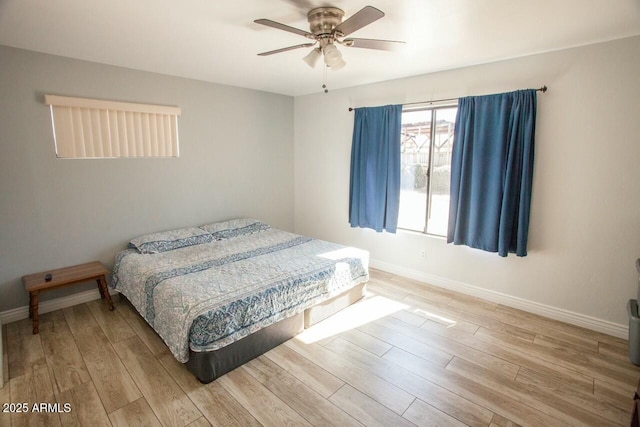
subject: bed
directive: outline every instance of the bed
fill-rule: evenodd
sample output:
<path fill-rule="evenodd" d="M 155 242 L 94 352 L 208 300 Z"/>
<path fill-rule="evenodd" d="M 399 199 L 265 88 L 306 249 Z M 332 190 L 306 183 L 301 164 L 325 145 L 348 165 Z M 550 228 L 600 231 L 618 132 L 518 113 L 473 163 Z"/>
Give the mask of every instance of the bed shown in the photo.
<path fill-rule="evenodd" d="M 209 382 L 291 338 L 297 333 L 361 298 L 368 278 L 368 252 L 279 230 L 255 219 L 237 219 L 222 222 L 146 235 L 132 240 L 127 248 L 116 255 L 111 287 L 123 295 L 164 341 L 176 359 L 187 366 L 201 382 Z"/>

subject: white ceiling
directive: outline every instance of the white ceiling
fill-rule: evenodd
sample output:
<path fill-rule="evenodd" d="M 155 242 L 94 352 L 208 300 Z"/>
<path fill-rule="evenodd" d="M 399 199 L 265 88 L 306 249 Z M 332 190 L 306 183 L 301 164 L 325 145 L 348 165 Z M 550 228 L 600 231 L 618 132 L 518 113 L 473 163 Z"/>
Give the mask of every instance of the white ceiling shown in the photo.
<path fill-rule="evenodd" d="M 0 0 L 0 44 L 107 64 L 296 96 L 321 91 L 323 67 L 309 68 L 301 59 L 310 49 L 295 50 L 267 57 L 258 57 L 256 53 L 308 42 L 303 37 L 254 24 L 253 19 L 267 18 L 308 31 L 305 12 L 314 7 L 331 5 L 343 9 L 347 17 L 368 4 L 387 13 L 384 18 L 352 34 L 353 37 L 404 40 L 408 43 L 399 53 L 340 47 L 347 64 L 342 70 L 328 72 L 329 89 L 335 89 L 565 48 L 640 34 L 640 0 L 334 0 L 329 3 L 318 0 L 247 0 L 231 1 L 207 0 Z"/>

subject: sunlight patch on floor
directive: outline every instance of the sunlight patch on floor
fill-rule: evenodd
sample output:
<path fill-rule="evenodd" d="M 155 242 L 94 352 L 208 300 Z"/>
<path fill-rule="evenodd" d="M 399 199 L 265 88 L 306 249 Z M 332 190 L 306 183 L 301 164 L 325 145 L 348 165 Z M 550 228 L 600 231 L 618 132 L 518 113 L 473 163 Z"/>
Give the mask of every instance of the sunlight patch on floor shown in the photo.
<path fill-rule="evenodd" d="M 442 316 L 437 314 L 433 313 L 420 309 L 415 308 L 410 311 L 424 317 L 425 317 L 429 320 L 433 320 L 435 322 L 442 324 L 448 328 L 454 327 L 457 323 L 456 321 Z"/>
<path fill-rule="evenodd" d="M 377 295 L 373 295 L 362 300 L 346 308 L 297 335 L 296 339 L 308 344 L 333 336 L 389 315 L 395 312 L 409 308 L 409 306 L 382 296 Z"/>

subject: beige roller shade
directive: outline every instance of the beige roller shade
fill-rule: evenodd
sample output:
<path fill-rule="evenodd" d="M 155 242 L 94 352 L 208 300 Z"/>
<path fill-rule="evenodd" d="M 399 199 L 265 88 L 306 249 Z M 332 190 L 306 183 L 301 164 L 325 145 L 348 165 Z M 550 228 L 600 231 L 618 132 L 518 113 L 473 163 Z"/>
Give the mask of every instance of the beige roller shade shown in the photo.
<path fill-rule="evenodd" d="M 181 111 L 176 107 L 58 96 L 54 95 L 45 95 L 45 104 L 50 105 L 53 125 L 56 153 L 57 158 L 105 158 L 128 157 L 179 157 L 177 118 Z"/>

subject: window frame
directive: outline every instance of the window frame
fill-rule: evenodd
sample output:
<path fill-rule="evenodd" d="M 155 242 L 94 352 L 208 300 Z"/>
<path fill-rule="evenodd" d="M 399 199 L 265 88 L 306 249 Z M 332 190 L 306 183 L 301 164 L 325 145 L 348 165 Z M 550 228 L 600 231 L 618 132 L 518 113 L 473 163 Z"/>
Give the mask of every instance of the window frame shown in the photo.
<path fill-rule="evenodd" d="M 438 238 L 446 238 L 446 234 L 442 235 L 428 232 L 431 208 L 432 182 L 431 178 L 433 170 L 433 154 L 436 136 L 436 125 L 437 115 L 435 112 L 443 109 L 458 108 L 458 100 L 450 100 L 439 103 L 411 104 L 403 104 L 402 115 L 406 112 L 431 111 L 431 122 L 429 140 L 429 146 L 428 165 L 426 175 L 426 189 L 425 196 L 426 200 L 425 209 L 425 218 L 423 231 L 419 230 L 402 227 L 398 224 L 398 230 L 426 235 Z"/>

